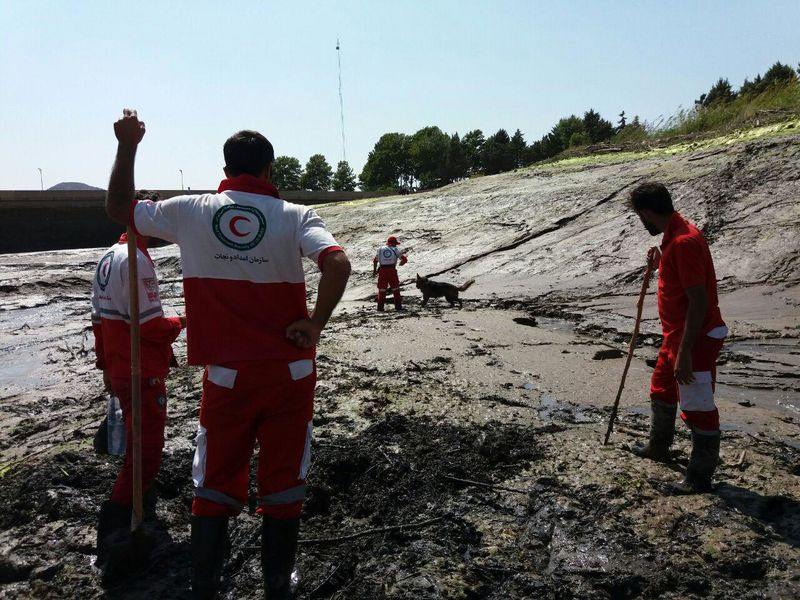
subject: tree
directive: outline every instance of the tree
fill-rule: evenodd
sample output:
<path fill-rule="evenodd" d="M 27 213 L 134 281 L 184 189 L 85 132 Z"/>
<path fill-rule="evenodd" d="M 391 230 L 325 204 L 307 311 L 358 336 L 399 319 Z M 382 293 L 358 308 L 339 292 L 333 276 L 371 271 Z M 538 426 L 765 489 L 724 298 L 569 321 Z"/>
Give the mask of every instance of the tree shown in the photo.
<path fill-rule="evenodd" d="M 553 156 L 569 147 L 574 134 L 583 134 L 585 131 L 583 120 L 575 115 L 569 117 L 560 119 L 550 132 L 550 150 L 552 153 L 548 156 Z"/>
<path fill-rule="evenodd" d="M 446 162 L 446 177 L 448 182 L 451 182 L 463 179 L 468 176 L 469 166 L 463 143 L 457 132 L 450 137 L 447 153 Z"/>
<path fill-rule="evenodd" d="M 777 62 L 768 69 L 763 78 L 763 82 L 764 88 L 777 84 L 782 85 L 797 80 L 797 76 L 794 70 L 789 65 L 785 65 L 779 62 Z"/>
<path fill-rule="evenodd" d="M 300 185 L 302 189 L 313 191 L 323 191 L 331 189 L 332 170 L 323 154 L 315 154 L 310 157 L 306 165 L 305 170 L 301 178 Z"/>
<path fill-rule="evenodd" d="M 542 141 L 535 141 L 526 148 L 524 155 L 524 164 L 529 165 L 533 163 L 538 162 L 546 158 Z"/>
<path fill-rule="evenodd" d="M 712 87 L 707 94 L 703 94 L 696 103 L 705 107 L 709 107 L 714 105 L 723 104 L 733 101 L 736 97 L 736 95 L 727 79 L 721 77 Z"/>
<path fill-rule="evenodd" d="M 446 161 L 450 138 L 437 127 L 431 126 L 419 130 L 410 138 L 408 147 L 413 176 L 419 183 L 420 189 L 429 189 L 449 183 L 446 171 Z"/>
<path fill-rule="evenodd" d="M 583 121 L 584 129 L 589 143 L 598 143 L 610 139 L 614 133 L 614 128 L 611 122 L 604 119 L 595 110 L 591 109 L 584 114 Z"/>
<path fill-rule="evenodd" d="M 526 164 L 525 159 L 526 143 L 523 134 L 518 128 L 510 140 L 509 150 L 514 168 L 522 167 Z"/>
<path fill-rule="evenodd" d="M 586 132 L 582 132 L 576 131 L 570 137 L 569 143 L 569 147 L 578 147 L 587 146 L 591 140 Z"/>
<path fill-rule="evenodd" d="M 391 189 L 395 190 L 399 187 L 411 188 L 412 179 L 411 162 L 408 149 L 408 137 L 401 133 L 387 133 L 380 138 L 369 155 L 366 163 L 359 177 L 362 189 L 369 191 L 384 189 Z"/>
<path fill-rule="evenodd" d="M 355 190 L 356 184 L 356 178 L 354 173 L 347 161 L 340 161 L 337 166 L 332 182 L 333 189 L 336 191 L 351 191 Z"/>
<path fill-rule="evenodd" d="M 625 128 L 626 124 L 625 110 L 624 112 L 624 110 L 617 116 L 619 116 L 619 120 L 617 126 L 617 132 L 618 132 Z"/>
<path fill-rule="evenodd" d="M 298 159 L 290 156 L 277 156 L 273 162 L 272 177 L 272 183 L 276 186 L 278 190 L 300 190 L 300 182 L 302 175 L 302 169 Z"/>
<path fill-rule="evenodd" d="M 738 96 L 746 96 L 751 94 L 755 92 L 755 88 L 756 86 L 755 82 L 752 82 L 746 77 L 743 83 L 738 92 Z M 758 77 L 760 78 L 760 74 Z"/>
<path fill-rule="evenodd" d="M 489 174 L 494 174 L 510 170 L 514 168 L 513 156 L 511 150 L 510 139 L 506 130 L 501 129 L 493 135 L 486 139 L 483 145 L 481 153 L 481 159 L 484 173 Z"/>
<path fill-rule="evenodd" d="M 484 135 L 480 129 L 476 129 L 465 134 L 461 140 L 465 155 L 469 174 L 477 174 L 482 172 L 481 152 L 485 141 Z"/>

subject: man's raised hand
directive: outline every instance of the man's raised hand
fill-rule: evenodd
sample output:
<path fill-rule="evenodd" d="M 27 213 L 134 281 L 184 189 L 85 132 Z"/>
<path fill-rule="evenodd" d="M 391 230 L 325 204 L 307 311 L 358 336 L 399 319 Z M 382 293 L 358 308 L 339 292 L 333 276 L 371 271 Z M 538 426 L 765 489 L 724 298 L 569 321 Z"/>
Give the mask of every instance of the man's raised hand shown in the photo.
<path fill-rule="evenodd" d="M 137 146 L 144 136 L 145 132 L 145 124 L 138 119 L 137 111 L 132 109 L 125 108 L 123 111 L 123 117 L 115 122 L 114 128 L 115 135 L 120 145 Z"/>

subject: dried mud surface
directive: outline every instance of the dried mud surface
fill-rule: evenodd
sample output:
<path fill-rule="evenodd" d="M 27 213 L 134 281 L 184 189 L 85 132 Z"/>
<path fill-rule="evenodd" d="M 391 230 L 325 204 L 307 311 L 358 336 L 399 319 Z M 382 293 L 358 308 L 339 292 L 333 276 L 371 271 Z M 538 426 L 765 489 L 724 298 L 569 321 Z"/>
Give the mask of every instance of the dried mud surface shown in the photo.
<path fill-rule="evenodd" d="M 737 145 L 715 155 L 693 154 L 575 168 L 547 167 L 462 183 L 426 195 L 320 209 L 356 266 L 350 290 L 321 342 L 312 465 L 301 533 L 298 596 L 306 598 L 794 598 L 800 595 L 800 444 L 798 433 L 798 307 L 797 272 L 800 175 L 800 139 L 789 138 Z M 165 457 L 158 483 L 157 531 L 162 542 L 146 572 L 114 588 L 103 589 L 94 570 L 94 530 L 98 506 L 110 491 L 119 460 L 94 455 L 90 441 L 102 414 L 101 383 L 93 365 L 87 292 L 100 249 L 0 256 L 0 504 L 0 598 L 188 598 L 190 470 L 200 393 L 200 371 L 185 366 L 175 370 L 167 383 L 170 395 Z M 647 383 L 658 341 L 653 297 L 622 400 L 620 421 L 608 447 L 601 442 L 618 383 L 639 284 L 641 257 L 651 240 L 623 208 L 624 190 L 651 176 L 672 185 L 680 209 L 706 229 L 717 264 L 722 308 L 733 334 L 720 361 L 718 397 L 724 430 L 716 493 L 682 498 L 664 494 L 664 483 L 679 477 L 688 457 L 689 437 L 679 425 L 674 464 L 666 466 L 638 459 L 625 448 L 646 435 Z M 416 289 L 406 286 L 408 313 L 378 315 L 365 299 L 371 294 L 371 252 L 390 230 L 410 248 L 406 283 L 416 271 L 455 283 L 475 277 L 461 310 L 435 300 L 422 309 Z M 260 598 L 259 521 L 251 507 L 233 521 L 224 582 L 225 598 Z M 173 247 L 154 251 L 167 311 L 181 311 L 180 263 Z M 185 341 L 180 337 L 175 350 L 185 364 Z"/>

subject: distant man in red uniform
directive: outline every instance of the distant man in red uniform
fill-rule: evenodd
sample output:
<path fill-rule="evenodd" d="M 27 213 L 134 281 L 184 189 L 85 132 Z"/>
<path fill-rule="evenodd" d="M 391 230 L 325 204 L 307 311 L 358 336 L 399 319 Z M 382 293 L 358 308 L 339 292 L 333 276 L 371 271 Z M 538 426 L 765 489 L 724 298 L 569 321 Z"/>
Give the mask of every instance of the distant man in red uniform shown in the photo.
<path fill-rule="evenodd" d="M 127 442 L 124 463 L 113 487 L 110 499 L 101 505 L 97 536 L 98 566 L 103 567 L 112 534 L 130 527 L 132 503 L 131 364 L 130 349 L 130 318 L 127 235 L 123 234 L 119 241 L 104 254 L 96 268 L 92 292 L 92 327 L 95 339 L 96 366 L 102 370 L 106 386 L 119 398 L 124 418 Z M 152 497 L 151 489 L 161 465 L 167 409 L 167 398 L 165 382 L 173 355 L 171 345 L 180 333 L 185 323 L 183 317 L 165 317 L 161 304 L 157 279 L 153 264 L 147 250 L 151 238 L 138 236 L 137 243 L 139 305 L 141 329 L 141 370 L 142 444 L 142 491 L 147 496 Z M 137 198 L 158 198 L 149 193 L 138 193 Z"/>
<path fill-rule="evenodd" d="M 258 132 L 246 130 L 234 134 L 224 143 L 225 177 L 216 193 L 178 196 L 158 203 L 133 201 L 135 152 L 146 130 L 134 111 L 126 109 L 113 128 L 119 144 L 106 199 L 106 211 L 112 219 L 132 226 L 139 232 L 177 243 L 180 247 L 187 321 L 187 352 L 189 364 L 205 366 L 196 451 L 192 468 L 195 490 L 191 522 L 192 588 L 195 599 L 214 598 L 218 595 L 227 542 L 228 521 L 247 505 L 250 460 L 258 442 L 258 514 L 262 515 L 261 557 L 265 597 L 271 600 L 289 598 L 309 461 L 315 381 L 315 349 L 321 333 L 343 293 L 350 273 L 350 261 L 313 209 L 283 201 L 270 181 L 274 156 L 272 144 Z M 322 272 L 313 314 L 307 311 L 303 258 L 313 261 Z"/>
<path fill-rule="evenodd" d="M 404 265 L 407 261 L 405 254 L 398 248 L 399 242 L 396 236 L 389 236 L 385 245 L 380 247 L 373 259 L 373 278 L 377 273 L 378 280 L 377 284 L 378 290 L 377 299 L 378 311 L 383 312 L 386 298 L 386 290 L 390 289 L 393 293 L 394 302 L 396 311 L 403 311 L 399 279 L 397 271 L 397 264 Z"/>
<path fill-rule="evenodd" d="M 651 266 L 659 271 L 658 307 L 663 333 L 663 341 L 651 382 L 651 428 L 648 444 L 634 447 L 634 452 L 641 456 L 664 462 L 669 461 L 669 448 L 673 440 L 675 416 L 680 403 L 681 417 L 692 431 L 692 450 L 684 481 L 670 485 L 675 493 L 698 493 L 712 491 L 711 481 L 718 462 L 720 443 L 719 414 L 714 402 L 714 390 L 716 375 L 716 361 L 728 330 L 719 311 L 715 271 L 708 244 L 700 231 L 674 210 L 670 194 L 664 185 L 657 183 L 646 183 L 638 186 L 630 193 L 630 204 L 652 236 L 663 234 L 661 246 L 649 249 L 647 259 Z"/>

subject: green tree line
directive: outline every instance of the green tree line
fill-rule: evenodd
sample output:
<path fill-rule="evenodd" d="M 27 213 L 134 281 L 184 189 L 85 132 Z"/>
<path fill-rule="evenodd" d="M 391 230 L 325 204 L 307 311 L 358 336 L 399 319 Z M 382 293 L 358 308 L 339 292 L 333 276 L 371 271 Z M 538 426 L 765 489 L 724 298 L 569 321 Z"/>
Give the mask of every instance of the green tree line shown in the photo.
<path fill-rule="evenodd" d="M 597 111 L 590 109 L 581 117 L 574 114 L 560 119 L 546 135 L 528 144 L 519 128 L 510 136 L 505 128 L 487 137 L 479 128 L 461 135 L 457 133 L 449 134 L 434 126 L 425 127 L 411 135 L 395 132 L 382 135 L 373 148 L 359 177 L 361 190 L 397 190 L 404 191 L 431 189 L 475 175 L 488 175 L 508 171 L 557 156 L 567 149 L 606 142 L 638 141 L 655 132 L 635 116 L 629 123 L 623 110 L 616 124 L 603 118 Z M 777 61 L 763 76 L 758 75 L 751 81 L 746 79 L 738 91 L 733 90 L 727 79 L 721 78 L 697 100 L 690 117 L 703 123 L 704 111 L 710 111 L 721 105 L 763 96 L 788 86 L 797 86 L 800 67 L 796 70 Z M 686 117 L 682 111 L 678 117 Z"/>
<path fill-rule="evenodd" d="M 337 191 L 351 191 L 355 190 L 357 183 L 355 174 L 347 161 L 339 161 L 335 173 L 323 154 L 316 154 L 311 156 L 303 169 L 298 158 L 287 156 L 277 156 L 273 162 L 272 183 L 280 190 Z"/>
<path fill-rule="evenodd" d="M 486 137 L 481 129 L 470 130 L 461 137 L 458 133 L 449 134 L 434 126 L 425 127 L 412 135 L 397 133 L 385 133 L 374 146 L 359 177 L 362 190 L 396 189 L 407 190 L 436 188 L 474 175 L 499 173 L 515 169 L 553 156 L 572 146 L 581 146 L 610 139 L 615 133 L 615 127 L 591 108 L 581 117 L 572 115 L 559 121 L 547 135 L 531 144 L 526 143 L 523 133 L 517 128 L 511 136 L 504 128 Z"/>

